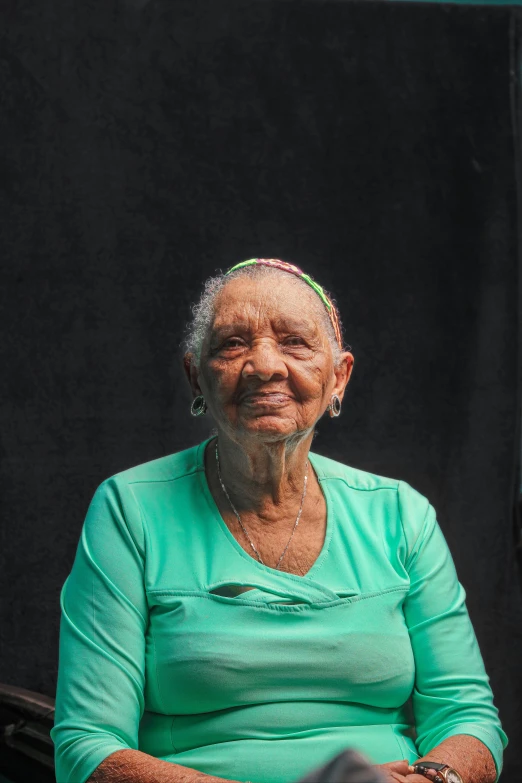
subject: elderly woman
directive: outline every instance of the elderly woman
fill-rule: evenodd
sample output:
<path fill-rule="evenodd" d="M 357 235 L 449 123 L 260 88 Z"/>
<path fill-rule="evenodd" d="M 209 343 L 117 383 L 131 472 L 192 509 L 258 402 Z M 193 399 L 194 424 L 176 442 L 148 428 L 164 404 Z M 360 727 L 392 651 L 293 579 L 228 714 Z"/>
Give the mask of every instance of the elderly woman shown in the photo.
<path fill-rule="evenodd" d="M 85 521 L 72 571 L 63 587 L 59 672 L 54 737 L 58 783 L 128 781 L 134 783 L 221 783 L 225 781 L 292 783 L 348 747 L 364 753 L 389 782 L 421 783 L 427 779 L 452 783 L 492 783 L 499 777 L 505 738 L 453 563 L 430 502 L 407 483 L 353 468 L 309 451 L 317 422 L 325 413 L 338 417 L 355 358 L 343 346 L 337 308 L 319 285 L 296 267 L 274 259 L 252 259 L 209 281 L 194 314 L 184 366 L 193 392 L 192 415 L 212 414 L 217 434 L 193 448 L 126 470 L 100 484 Z"/>

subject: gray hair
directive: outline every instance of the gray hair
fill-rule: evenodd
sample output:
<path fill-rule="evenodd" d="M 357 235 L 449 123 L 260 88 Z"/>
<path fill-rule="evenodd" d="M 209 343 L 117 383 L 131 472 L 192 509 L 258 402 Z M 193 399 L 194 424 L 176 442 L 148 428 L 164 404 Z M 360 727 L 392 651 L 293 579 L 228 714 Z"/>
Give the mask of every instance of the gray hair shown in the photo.
<path fill-rule="evenodd" d="M 296 276 L 277 268 L 260 265 L 256 266 L 253 265 L 241 268 L 231 274 L 221 273 L 211 277 L 205 282 L 202 294 L 197 302 L 192 306 L 192 317 L 187 325 L 183 346 L 185 351 L 193 355 L 195 363 L 199 364 L 203 342 L 210 328 L 215 312 L 215 300 L 218 294 L 229 281 L 238 277 L 248 277 L 283 276 L 287 279 L 291 279 L 297 286 L 304 287 L 309 293 L 312 289 L 307 283 Z M 327 311 L 322 302 L 320 308 L 322 324 L 328 338 L 331 348 L 335 367 L 339 362 L 342 351 L 336 338 L 334 330 Z"/>

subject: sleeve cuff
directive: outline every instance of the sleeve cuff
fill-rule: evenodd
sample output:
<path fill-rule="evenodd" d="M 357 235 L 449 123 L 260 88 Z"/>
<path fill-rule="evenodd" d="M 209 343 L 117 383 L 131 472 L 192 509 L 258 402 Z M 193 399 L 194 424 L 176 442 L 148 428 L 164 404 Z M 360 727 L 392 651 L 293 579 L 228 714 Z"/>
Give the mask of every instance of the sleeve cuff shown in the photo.
<path fill-rule="evenodd" d="M 132 749 L 127 746 L 116 743 L 104 743 L 88 750 L 67 769 L 67 764 L 62 761 L 56 765 L 56 779 L 57 783 L 86 783 L 95 770 L 108 756 L 117 751 Z"/>
<path fill-rule="evenodd" d="M 433 737 L 426 739 L 419 745 L 419 749 L 422 756 L 429 754 L 429 751 L 451 736 L 461 735 L 461 734 L 475 737 L 485 745 L 491 753 L 496 767 L 496 781 L 498 781 L 502 769 L 503 761 L 503 752 L 508 743 L 508 737 L 502 729 L 494 727 L 487 727 L 477 723 L 464 723 L 442 731 L 437 734 Z"/>

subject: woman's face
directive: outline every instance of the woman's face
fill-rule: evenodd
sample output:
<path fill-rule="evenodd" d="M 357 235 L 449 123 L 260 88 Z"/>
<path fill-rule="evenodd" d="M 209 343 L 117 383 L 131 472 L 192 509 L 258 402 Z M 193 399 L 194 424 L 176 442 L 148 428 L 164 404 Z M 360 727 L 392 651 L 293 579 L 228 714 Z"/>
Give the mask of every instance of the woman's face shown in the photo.
<path fill-rule="evenodd" d="M 339 368 L 334 368 L 331 347 L 321 318 L 323 305 L 315 293 L 282 276 L 266 277 L 232 279 L 217 296 L 213 323 L 202 347 L 199 369 L 191 371 L 191 383 L 195 393 L 202 393 L 219 428 L 227 432 L 233 440 L 246 436 L 255 436 L 275 441 L 312 428 L 326 409 L 334 392 L 342 398 L 353 364 L 353 354 L 344 353 Z"/>

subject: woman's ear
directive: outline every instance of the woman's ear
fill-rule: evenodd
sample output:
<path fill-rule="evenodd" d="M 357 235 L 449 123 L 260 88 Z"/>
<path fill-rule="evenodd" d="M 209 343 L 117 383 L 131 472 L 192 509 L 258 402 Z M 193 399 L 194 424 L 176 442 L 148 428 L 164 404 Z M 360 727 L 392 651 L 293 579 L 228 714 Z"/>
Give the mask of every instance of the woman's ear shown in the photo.
<path fill-rule="evenodd" d="M 198 381 L 199 372 L 195 360 L 194 353 L 186 352 L 183 358 L 183 362 L 185 373 L 194 396 L 201 394 L 201 390 Z"/>
<path fill-rule="evenodd" d="M 337 394 L 342 401 L 344 393 L 352 372 L 354 363 L 354 357 L 351 352 L 345 351 L 341 356 L 338 365 L 334 368 L 334 372 L 336 379 L 334 388 L 331 394 Z"/>

